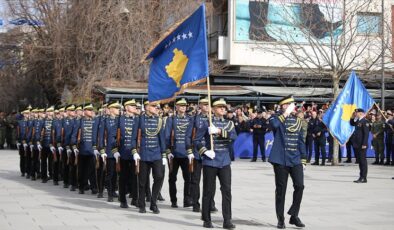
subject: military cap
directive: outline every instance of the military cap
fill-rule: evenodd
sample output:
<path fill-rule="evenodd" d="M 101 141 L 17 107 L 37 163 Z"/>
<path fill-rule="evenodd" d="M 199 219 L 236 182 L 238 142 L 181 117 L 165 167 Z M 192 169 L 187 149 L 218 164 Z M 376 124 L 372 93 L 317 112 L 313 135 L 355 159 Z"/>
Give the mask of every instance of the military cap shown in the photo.
<path fill-rule="evenodd" d="M 123 106 L 127 106 L 128 105 L 132 106 L 136 106 L 136 102 L 135 99 L 129 99 L 123 102 Z"/>
<path fill-rule="evenodd" d="M 202 96 L 204 97 L 200 97 L 199 102 L 201 104 L 209 104 L 209 100 L 207 96 Z"/>
<path fill-rule="evenodd" d="M 365 113 L 365 110 L 361 108 L 357 108 L 356 110 L 355 108 L 355 112 L 360 112 Z"/>
<path fill-rule="evenodd" d="M 55 109 L 54 106 L 51 106 L 47 108 L 46 111 L 47 112 L 54 112 Z"/>
<path fill-rule="evenodd" d="M 181 105 L 186 106 L 187 104 L 187 102 L 185 98 L 181 98 L 176 101 L 176 105 Z"/>
<path fill-rule="evenodd" d="M 142 107 L 140 103 L 138 101 L 136 104 L 136 107 L 140 109 Z"/>
<path fill-rule="evenodd" d="M 74 111 L 76 107 L 74 106 L 76 105 L 70 104 L 72 105 L 68 105 L 66 108 L 66 111 Z"/>
<path fill-rule="evenodd" d="M 281 99 L 278 103 L 279 105 L 288 104 L 289 104 L 295 101 L 293 95 L 288 95 L 290 96 L 287 96 Z"/>
<path fill-rule="evenodd" d="M 117 101 L 115 101 L 108 103 L 108 106 L 106 107 L 111 108 L 116 108 L 120 109 L 121 108 L 121 104 Z"/>
<path fill-rule="evenodd" d="M 217 98 L 213 100 L 212 105 L 213 106 L 226 106 L 227 104 L 224 98 Z"/>
<path fill-rule="evenodd" d="M 87 103 L 89 104 L 85 104 L 85 107 L 84 105 L 83 110 L 94 110 L 94 107 L 92 103 Z"/>
<path fill-rule="evenodd" d="M 160 103 L 156 102 L 152 102 L 146 101 L 145 100 L 144 105 L 148 105 L 148 104 L 152 106 L 160 106 Z"/>
<path fill-rule="evenodd" d="M 83 104 L 79 104 L 81 105 L 76 106 L 75 111 L 79 110 L 83 110 Z"/>
<path fill-rule="evenodd" d="M 38 112 L 41 113 L 45 112 L 45 109 L 38 109 Z"/>
<path fill-rule="evenodd" d="M 35 108 L 31 110 L 31 112 L 36 113 L 38 112 L 38 108 Z"/>
<path fill-rule="evenodd" d="M 20 113 L 22 114 L 25 114 L 30 112 L 30 110 L 28 109 L 24 110 Z"/>
<path fill-rule="evenodd" d="M 60 112 L 64 112 L 65 111 L 65 107 L 61 107 L 57 110 Z"/>

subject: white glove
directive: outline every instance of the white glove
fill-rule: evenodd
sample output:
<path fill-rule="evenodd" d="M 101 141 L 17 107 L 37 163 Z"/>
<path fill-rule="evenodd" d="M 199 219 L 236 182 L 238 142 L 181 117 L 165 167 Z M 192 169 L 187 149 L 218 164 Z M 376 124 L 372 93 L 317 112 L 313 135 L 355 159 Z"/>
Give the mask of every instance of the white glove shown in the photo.
<path fill-rule="evenodd" d="M 79 151 L 76 147 L 74 150 L 75 156 L 78 156 L 79 152 Z"/>
<path fill-rule="evenodd" d="M 287 108 L 285 112 L 285 116 L 287 116 L 293 112 L 295 108 L 296 107 L 294 103 L 291 103 Z"/>
<path fill-rule="evenodd" d="M 70 156 L 72 152 L 71 149 L 67 149 L 67 157 L 71 157 Z"/>
<path fill-rule="evenodd" d="M 34 145 L 30 145 L 30 149 L 32 153 L 34 149 Z"/>
<path fill-rule="evenodd" d="M 25 142 L 23 145 L 24 149 L 27 149 L 28 146 Z"/>
<path fill-rule="evenodd" d="M 203 154 L 205 155 L 211 159 L 214 159 L 215 157 L 215 152 L 212 150 L 208 150 Z"/>
<path fill-rule="evenodd" d="M 60 146 L 61 147 L 58 147 L 59 154 L 61 154 L 62 153 L 64 149 Z"/>
<path fill-rule="evenodd" d="M 20 148 L 21 144 L 18 142 L 16 144 L 18 151 Z"/>
<path fill-rule="evenodd" d="M 51 148 L 50 146 L 50 150 L 53 154 L 54 153 L 56 152 L 56 148 L 52 146 Z"/>
<path fill-rule="evenodd" d="M 171 153 L 170 152 L 167 156 L 168 160 L 170 160 L 174 158 L 174 155 Z"/>
<path fill-rule="evenodd" d="M 208 131 L 210 135 L 213 134 L 218 134 L 219 133 L 219 129 L 215 126 L 213 125 L 209 127 L 208 126 Z"/>
<path fill-rule="evenodd" d="M 114 155 L 114 156 L 116 160 L 117 162 L 120 156 L 120 153 L 119 152 L 115 152 Z"/>
<path fill-rule="evenodd" d="M 162 158 L 162 163 L 165 167 L 167 164 L 167 159 L 166 158 Z"/>
<path fill-rule="evenodd" d="M 305 164 L 301 164 L 303 165 L 303 169 L 305 172 L 306 169 L 306 165 Z"/>
<path fill-rule="evenodd" d="M 103 154 L 101 154 L 102 159 L 105 160 L 107 158 L 107 154 L 105 153 Z"/>
<path fill-rule="evenodd" d="M 138 153 L 134 153 L 133 156 L 134 161 L 138 162 L 136 161 L 141 159 L 139 154 Z"/>
<path fill-rule="evenodd" d="M 39 144 L 38 143 L 37 148 L 40 152 L 42 150 L 42 146 Z"/>
<path fill-rule="evenodd" d="M 96 149 L 95 148 L 94 153 L 98 158 L 100 156 L 100 152 Z"/>
<path fill-rule="evenodd" d="M 189 163 L 192 163 L 193 158 L 194 160 L 194 155 L 192 154 L 188 154 Z"/>

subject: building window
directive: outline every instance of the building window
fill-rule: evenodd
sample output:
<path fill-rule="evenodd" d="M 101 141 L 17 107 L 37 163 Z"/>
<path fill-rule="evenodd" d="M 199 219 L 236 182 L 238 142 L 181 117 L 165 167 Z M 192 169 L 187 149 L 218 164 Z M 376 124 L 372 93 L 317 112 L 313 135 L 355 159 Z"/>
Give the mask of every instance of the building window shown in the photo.
<path fill-rule="evenodd" d="M 381 32 L 381 24 L 382 20 L 381 13 L 373 13 L 359 12 L 357 15 L 357 31 L 359 34 L 368 35 L 379 35 Z"/>

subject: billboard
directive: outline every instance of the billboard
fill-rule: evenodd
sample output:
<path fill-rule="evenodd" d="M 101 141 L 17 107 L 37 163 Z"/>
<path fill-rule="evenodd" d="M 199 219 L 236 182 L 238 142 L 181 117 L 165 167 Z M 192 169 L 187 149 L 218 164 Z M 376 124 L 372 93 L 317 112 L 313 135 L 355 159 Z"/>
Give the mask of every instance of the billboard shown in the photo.
<path fill-rule="evenodd" d="M 329 43 L 331 38 L 338 38 L 342 32 L 342 22 L 343 16 L 342 1 L 338 0 L 241 0 L 235 0 L 235 28 L 234 41 L 252 41 L 275 42 L 283 42 L 306 43 L 312 39 L 325 43 Z"/>

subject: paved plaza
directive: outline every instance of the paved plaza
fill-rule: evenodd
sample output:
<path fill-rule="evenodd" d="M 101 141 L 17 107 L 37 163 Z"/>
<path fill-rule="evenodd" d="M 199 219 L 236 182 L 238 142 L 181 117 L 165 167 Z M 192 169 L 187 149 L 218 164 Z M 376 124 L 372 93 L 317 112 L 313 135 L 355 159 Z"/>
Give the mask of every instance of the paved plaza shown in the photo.
<path fill-rule="evenodd" d="M 4 150 L 0 152 L 0 230 L 15 229 L 27 230 L 42 229 L 103 229 L 107 230 L 124 229 L 202 229 L 202 222 L 198 213 L 193 213 L 190 208 L 171 209 L 168 192 L 168 174 L 161 192 L 166 200 L 159 203 L 160 215 L 155 215 L 149 211 L 145 214 L 139 214 L 137 208 L 119 209 L 119 202 L 107 203 L 105 199 L 99 199 L 89 193 L 81 195 L 58 186 L 53 186 L 51 180 L 46 184 L 36 181 L 28 180 L 20 176 L 18 164 L 19 158 L 17 151 Z M 300 217 L 306 225 L 306 229 L 393 229 L 394 223 L 394 180 L 390 179 L 394 176 L 394 167 L 369 165 L 368 184 L 356 184 L 352 182 L 358 176 L 358 167 L 354 163 L 336 167 L 326 166 L 308 166 L 305 172 L 305 188 Z M 247 160 L 237 160 L 232 166 L 233 221 L 237 225 L 237 229 L 275 229 L 277 223 L 275 214 L 274 199 L 274 174 L 270 164 L 261 162 L 252 163 Z M 222 217 L 220 211 L 213 215 L 213 222 L 216 228 L 222 228 Z M 178 204 L 182 206 L 182 181 L 180 173 L 178 179 Z M 292 188 L 291 181 L 289 180 L 286 210 L 290 206 Z M 217 207 L 221 209 L 221 196 L 218 184 L 215 198 Z M 286 224 L 288 229 L 294 229 L 289 223 L 286 215 Z"/>

